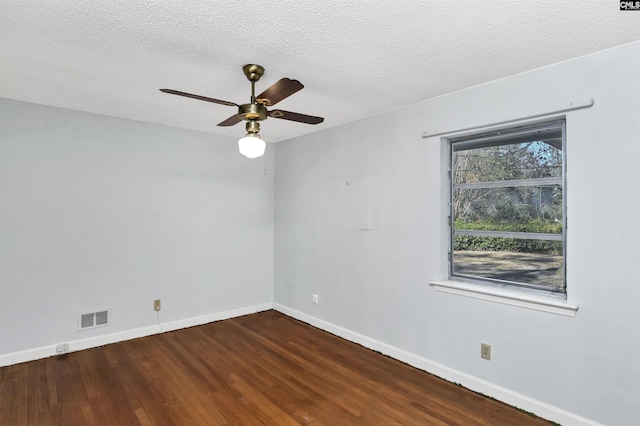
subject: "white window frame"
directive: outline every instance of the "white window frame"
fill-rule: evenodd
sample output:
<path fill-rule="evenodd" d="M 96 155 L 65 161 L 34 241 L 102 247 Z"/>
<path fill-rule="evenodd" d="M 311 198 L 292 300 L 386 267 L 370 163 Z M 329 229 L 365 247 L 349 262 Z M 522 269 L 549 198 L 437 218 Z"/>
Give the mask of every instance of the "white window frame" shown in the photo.
<path fill-rule="evenodd" d="M 448 203 L 447 213 L 449 217 L 449 225 L 448 250 L 451 254 L 448 258 L 448 279 L 439 281 L 433 281 L 429 283 L 438 291 L 460 295 L 532 309 L 568 316 L 575 317 L 578 306 L 567 303 L 566 298 L 566 261 L 567 257 L 566 222 L 566 198 L 566 163 L 567 159 L 566 142 L 566 121 L 564 116 L 556 117 L 542 121 L 531 122 L 519 125 L 515 124 L 484 132 L 480 131 L 459 136 L 445 137 L 441 139 L 450 152 L 447 158 L 448 175 L 450 179 L 447 199 Z M 452 268 L 453 244 L 453 224 L 452 199 L 453 195 L 452 168 L 452 143 L 476 140 L 482 137 L 496 137 L 496 141 L 502 135 L 520 131 L 526 132 L 538 127 L 551 125 L 561 126 L 562 132 L 562 155 L 563 221 L 563 230 L 562 235 L 563 245 L 564 291 L 550 291 L 534 286 L 497 282 L 490 280 L 457 276 L 453 272 Z M 533 185 L 542 182 L 529 182 Z M 507 137 L 513 139 L 512 134 Z"/>

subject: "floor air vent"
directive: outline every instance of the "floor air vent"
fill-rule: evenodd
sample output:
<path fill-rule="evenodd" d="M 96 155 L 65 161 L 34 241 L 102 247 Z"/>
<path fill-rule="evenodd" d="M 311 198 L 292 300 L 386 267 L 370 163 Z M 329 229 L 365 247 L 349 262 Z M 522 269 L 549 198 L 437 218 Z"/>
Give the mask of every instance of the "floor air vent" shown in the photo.
<path fill-rule="evenodd" d="M 92 312 L 82 313 L 78 315 L 78 329 L 81 330 L 106 326 L 110 325 L 110 309 L 104 309 L 98 311 Z"/>

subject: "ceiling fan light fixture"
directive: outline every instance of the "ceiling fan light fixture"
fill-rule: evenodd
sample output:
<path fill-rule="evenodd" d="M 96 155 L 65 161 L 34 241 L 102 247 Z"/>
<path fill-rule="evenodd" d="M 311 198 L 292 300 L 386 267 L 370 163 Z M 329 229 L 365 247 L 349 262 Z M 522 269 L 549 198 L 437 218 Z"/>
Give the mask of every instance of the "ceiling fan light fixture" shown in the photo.
<path fill-rule="evenodd" d="M 266 142 L 260 138 L 260 121 L 264 121 L 268 117 L 309 124 L 318 124 L 323 122 L 325 118 L 281 110 L 271 110 L 267 108 L 287 98 L 305 87 L 297 80 L 283 77 L 259 95 L 255 96 L 255 83 L 261 78 L 265 71 L 262 66 L 255 64 L 246 64 L 243 68 L 245 75 L 251 84 L 251 94 L 250 103 L 240 105 L 236 103 L 203 96 L 170 89 L 158 89 L 162 92 L 186 97 L 217 104 L 236 107 L 238 112 L 217 125 L 222 127 L 232 126 L 246 120 L 247 135 L 238 141 L 240 153 L 249 158 L 256 158 L 265 154 Z"/>
<path fill-rule="evenodd" d="M 260 157 L 264 154 L 266 146 L 265 140 L 261 139 L 259 135 L 250 133 L 238 140 L 239 152 L 247 158 L 256 158 Z"/>

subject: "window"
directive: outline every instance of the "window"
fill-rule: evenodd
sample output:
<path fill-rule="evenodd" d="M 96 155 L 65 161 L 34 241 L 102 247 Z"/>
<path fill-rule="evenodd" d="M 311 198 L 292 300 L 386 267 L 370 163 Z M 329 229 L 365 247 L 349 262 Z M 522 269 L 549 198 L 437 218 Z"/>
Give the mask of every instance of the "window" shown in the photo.
<path fill-rule="evenodd" d="M 564 120 L 450 139 L 450 230 L 449 273 L 451 277 L 491 285 L 524 288 L 560 295 L 565 294 L 565 195 L 564 191 L 565 137 Z"/>

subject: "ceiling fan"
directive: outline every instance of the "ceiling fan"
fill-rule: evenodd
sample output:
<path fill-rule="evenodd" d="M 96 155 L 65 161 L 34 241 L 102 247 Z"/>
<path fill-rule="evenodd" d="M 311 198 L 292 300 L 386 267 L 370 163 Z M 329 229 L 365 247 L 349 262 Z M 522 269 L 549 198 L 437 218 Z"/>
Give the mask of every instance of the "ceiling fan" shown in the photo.
<path fill-rule="evenodd" d="M 255 94 L 255 84 L 263 75 L 265 71 L 264 67 L 254 64 L 243 65 L 243 72 L 251 84 L 251 98 L 250 103 L 238 105 L 236 103 L 188 93 L 170 89 L 158 89 L 162 92 L 191 98 L 223 105 L 237 107 L 238 112 L 217 125 L 220 126 L 232 126 L 242 121 L 246 121 L 246 136 L 239 140 L 239 148 L 241 153 L 250 158 L 260 157 L 264 152 L 266 144 L 259 135 L 260 127 L 260 122 L 270 117 L 310 124 L 320 124 L 325 118 L 276 109 L 267 109 L 300 90 L 304 87 L 299 81 L 287 78 L 282 78 L 256 97 Z"/>

